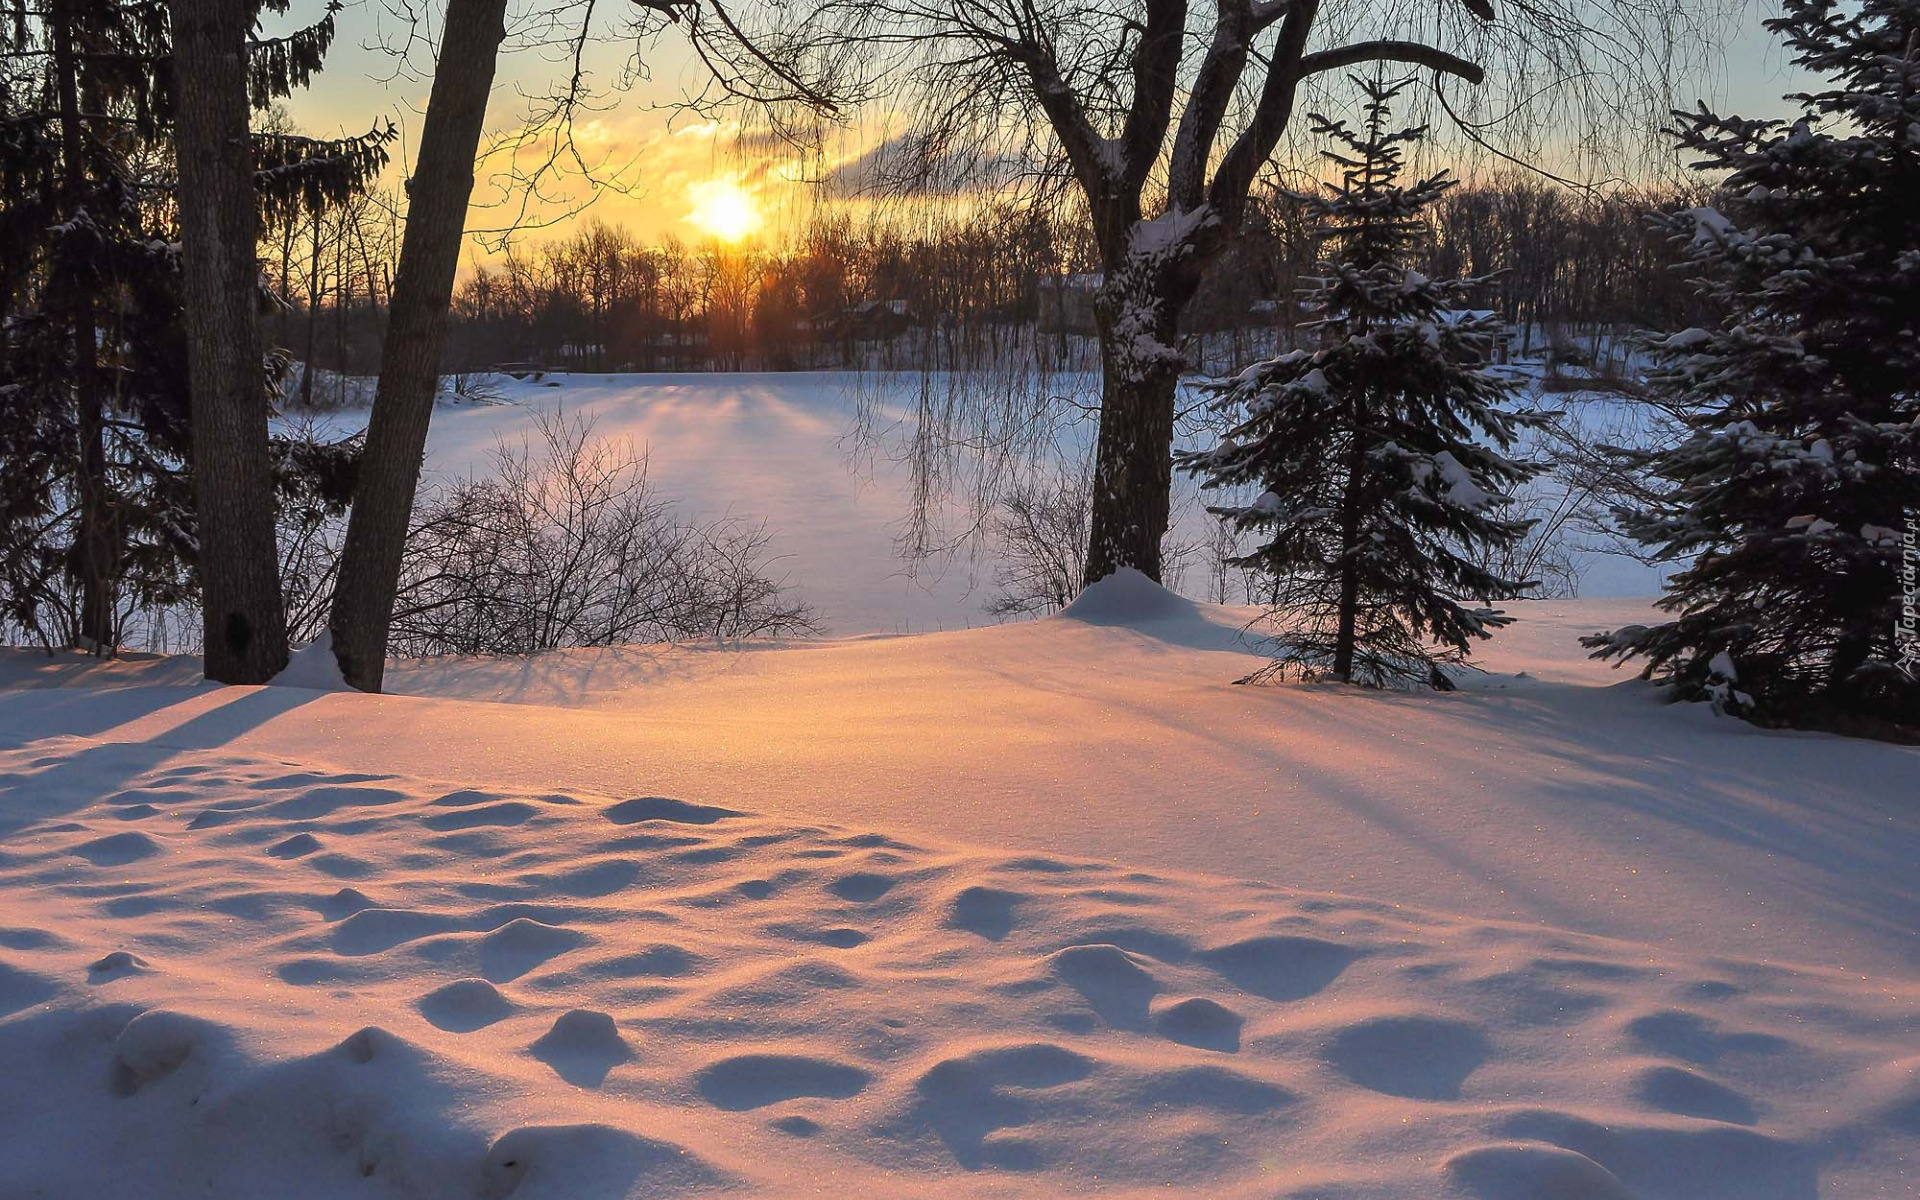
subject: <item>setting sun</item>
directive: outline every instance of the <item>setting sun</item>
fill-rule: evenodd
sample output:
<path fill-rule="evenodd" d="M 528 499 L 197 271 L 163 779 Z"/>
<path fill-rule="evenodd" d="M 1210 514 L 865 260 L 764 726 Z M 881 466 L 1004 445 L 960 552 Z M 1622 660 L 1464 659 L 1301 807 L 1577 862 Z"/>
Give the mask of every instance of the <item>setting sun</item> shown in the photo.
<path fill-rule="evenodd" d="M 689 189 L 694 206 L 687 219 L 715 237 L 730 242 L 740 241 L 758 229 L 762 222 L 750 196 L 732 179 L 716 179 L 695 184 Z"/>

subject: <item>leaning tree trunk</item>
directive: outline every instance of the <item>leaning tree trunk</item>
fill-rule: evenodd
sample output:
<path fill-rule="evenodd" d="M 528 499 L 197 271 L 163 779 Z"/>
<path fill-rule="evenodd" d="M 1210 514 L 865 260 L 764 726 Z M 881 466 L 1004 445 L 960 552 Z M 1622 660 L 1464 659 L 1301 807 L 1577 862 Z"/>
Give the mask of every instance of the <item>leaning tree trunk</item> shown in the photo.
<path fill-rule="evenodd" d="M 172 14 L 179 197 L 191 383 L 192 463 L 199 536 L 198 570 L 203 594 L 205 675 L 229 683 L 263 683 L 287 665 L 288 646 L 275 540 L 272 481 L 257 312 L 257 234 L 245 56 L 252 20 L 248 0 L 172 0 Z"/>
<path fill-rule="evenodd" d="M 415 170 L 408 184 L 408 213 L 398 269 L 393 281 L 380 376 L 360 468 L 330 621 L 334 650 L 345 681 L 365 691 L 380 691 L 404 545 L 438 381 L 440 359 L 480 137 L 504 26 L 505 0 L 450 0 Z"/>

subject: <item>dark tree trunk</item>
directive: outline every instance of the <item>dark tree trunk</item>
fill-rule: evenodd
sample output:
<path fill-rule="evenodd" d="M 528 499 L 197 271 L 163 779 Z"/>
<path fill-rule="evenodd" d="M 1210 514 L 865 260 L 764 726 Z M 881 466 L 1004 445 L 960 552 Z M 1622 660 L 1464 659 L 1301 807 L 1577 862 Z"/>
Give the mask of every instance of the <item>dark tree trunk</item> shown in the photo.
<path fill-rule="evenodd" d="M 1162 581 L 1161 545 L 1169 524 L 1171 505 L 1171 462 L 1176 394 L 1184 359 L 1178 349 L 1180 316 L 1193 297 L 1203 268 L 1217 250 L 1215 245 L 1194 245 L 1178 256 L 1132 256 L 1125 233 L 1106 246 L 1106 276 L 1094 307 L 1102 359 L 1102 395 L 1084 583 L 1090 585 L 1122 568 L 1135 568 L 1157 582 Z M 1125 211 L 1137 220 L 1137 203 Z"/>
<path fill-rule="evenodd" d="M 92 296 L 83 285 L 74 288 L 68 317 L 72 335 L 73 379 L 79 441 L 79 534 L 75 561 L 82 594 L 74 639 L 98 653 L 111 653 L 115 647 L 114 582 L 117 573 L 112 501 L 106 474 L 105 415 L 97 371 L 97 328 Z M 61 120 L 64 214 L 70 219 L 83 204 L 87 190 L 86 150 L 78 97 L 78 67 L 73 39 L 74 0 L 61 0 L 51 8 L 54 60 Z"/>
<path fill-rule="evenodd" d="M 398 270 L 394 278 L 380 374 L 330 621 L 334 649 L 345 680 L 363 690 L 379 692 L 403 551 L 437 385 L 440 359 L 480 137 L 504 26 L 505 0 L 450 0 L 415 171 L 408 183 L 409 207 Z"/>
<path fill-rule="evenodd" d="M 1171 453 L 1177 372 L 1165 371 L 1131 379 L 1115 368 L 1110 350 L 1103 337 L 1104 370 L 1089 544 L 1084 583 L 1091 584 L 1122 568 L 1133 567 L 1157 582 L 1162 578 L 1161 545 L 1170 517 Z"/>
<path fill-rule="evenodd" d="M 257 312 L 257 231 L 245 59 L 252 18 L 247 0 L 173 0 L 172 13 L 185 300 L 192 392 L 193 471 L 199 530 L 198 569 L 203 593 L 205 670 L 208 678 L 231 683 L 263 683 L 287 665 L 288 648 L 275 539 L 272 481 Z"/>

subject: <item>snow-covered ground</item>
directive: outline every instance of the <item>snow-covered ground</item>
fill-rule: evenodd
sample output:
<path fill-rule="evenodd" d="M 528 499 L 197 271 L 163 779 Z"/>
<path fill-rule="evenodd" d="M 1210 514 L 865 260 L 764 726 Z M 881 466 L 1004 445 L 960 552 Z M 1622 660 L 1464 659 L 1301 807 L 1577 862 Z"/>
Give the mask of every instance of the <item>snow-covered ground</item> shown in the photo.
<path fill-rule="evenodd" d="M 639 375 L 554 374 L 537 381 L 492 377 L 502 404 L 444 405 L 433 414 L 426 470 L 448 476 L 488 471 L 496 444 L 537 442 L 536 423 L 542 412 L 592 420 L 595 435 L 625 440 L 648 456 L 649 477 L 662 497 L 682 504 L 689 515 L 764 521 L 773 532 L 774 576 L 784 578 L 820 615 L 823 629 L 835 634 L 912 632 L 987 624 L 983 606 L 992 576 L 964 559 L 919 565 L 911 571 L 895 550 L 910 506 L 907 471 L 882 448 L 855 438 L 856 393 L 847 376 L 831 373 Z M 335 435 L 363 427 L 367 413 L 347 410 L 323 416 L 317 424 Z M 906 414 L 888 411 L 880 418 L 889 428 Z"/>
<path fill-rule="evenodd" d="M 1246 613 L 1188 604 L 1134 578 L 1109 581 L 1060 618 L 996 628 L 758 648 L 633 648 L 400 666 L 390 696 L 199 685 L 193 663 L 0 657 L 0 1197 L 594 1197 L 690 1195 L 1131 1196 L 1553 1200 L 1801 1200 L 1914 1195 L 1920 1169 L 1920 750 L 1822 736 L 1773 734 L 1656 701 L 1644 686 L 1583 659 L 1573 637 L 1644 613 L 1636 601 L 1533 603 L 1485 655 L 1490 672 L 1454 695 L 1378 695 L 1321 685 L 1231 686 L 1260 661 L 1239 639 Z"/>
<path fill-rule="evenodd" d="M 429 435 L 427 469 L 445 476 L 487 471 L 496 443 L 526 444 L 542 412 L 592 420 L 596 435 L 626 440 L 648 454 L 650 480 L 691 515 L 765 521 L 780 559 L 772 570 L 818 611 L 824 632 L 841 635 L 959 629 L 991 623 L 983 608 L 995 591 L 993 546 L 909 564 L 896 552 L 914 503 L 914 475 L 905 455 L 918 376 L 868 377 L 825 373 L 553 374 L 540 380 L 491 377 L 502 404 L 451 404 L 436 410 Z M 1640 596 L 1657 593 L 1660 576 L 1636 561 L 1582 553 L 1583 595 Z M 1208 526 L 1190 479 L 1177 476 L 1181 539 L 1204 542 Z M 972 518 L 961 500 L 935 491 L 934 513 L 950 532 L 969 528 Z M 1558 395 L 1542 401 L 1553 406 L 1599 408 L 1597 427 L 1624 437 L 1606 418 L 1611 405 L 1601 397 Z M 320 418 L 320 427 L 338 436 L 364 426 L 367 413 L 347 410 Z M 854 436 L 863 403 L 876 438 Z"/>

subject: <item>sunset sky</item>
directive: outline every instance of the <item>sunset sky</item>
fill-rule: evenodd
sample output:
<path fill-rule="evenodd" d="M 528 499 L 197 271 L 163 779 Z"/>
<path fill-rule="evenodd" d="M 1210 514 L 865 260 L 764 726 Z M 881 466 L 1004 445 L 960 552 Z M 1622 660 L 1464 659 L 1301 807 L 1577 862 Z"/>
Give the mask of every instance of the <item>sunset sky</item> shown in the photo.
<path fill-rule="evenodd" d="M 706 76 L 676 28 L 639 45 L 642 72 L 631 72 L 636 43 L 629 39 L 590 46 L 585 60 L 600 101 L 576 124 L 576 141 L 583 157 L 610 186 L 591 187 L 576 172 L 560 179 L 529 205 L 521 189 L 503 186 L 500 155 L 477 183 L 468 257 L 487 256 L 498 246 L 498 231 L 522 221 L 518 239 L 535 241 L 562 234 L 579 213 L 627 227 L 644 240 L 773 237 L 804 215 L 829 191 L 821 183 L 885 136 L 888 113 L 858 113 L 852 124 L 829 135 L 819 153 L 806 157 L 770 149 L 765 138 L 746 137 L 732 120 L 710 120 L 685 111 L 679 104 L 699 90 Z M 407 27 L 385 0 L 349 1 L 324 72 L 288 105 L 300 128 L 314 134 L 360 132 L 389 117 L 402 131 L 397 156 L 410 159 L 430 83 L 424 71 L 432 55 L 416 54 L 415 71 L 396 71 L 398 59 L 380 46 L 404 41 Z M 1698 81 L 1693 93 L 1745 115 L 1776 115 L 1784 110 L 1780 94 L 1804 85 L 1787 67 L 1784 53 L 1760 26 L 1769 6 L 1752 2 L 1727 26 L 1735 35 L 1717 72 Z M 546 94 L 567 74 L 567 54 L 538 42 L 538 31 L 525 20 L 512 24 L 496 83 L 488 130 L 497 133 L 518 128 L 534 97 Z M 312 19 L 320 4 L 308 0 L 276 26 Z M 526 147 L 522 160 L 544 156 L 545 148 Z"/>

